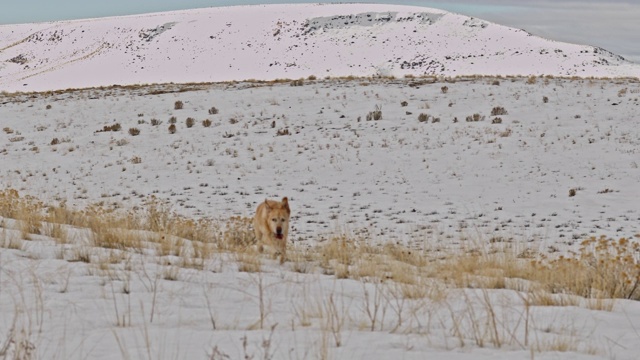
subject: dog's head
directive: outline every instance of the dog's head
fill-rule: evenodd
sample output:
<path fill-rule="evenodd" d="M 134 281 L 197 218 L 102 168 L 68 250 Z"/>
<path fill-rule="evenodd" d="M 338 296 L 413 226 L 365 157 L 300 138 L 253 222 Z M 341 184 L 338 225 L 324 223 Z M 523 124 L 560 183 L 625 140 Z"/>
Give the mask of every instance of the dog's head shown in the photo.
<path fill-rule="evenodd" d="M 287 197 L 284 197 L 281 202 L 273 203 L 269 204 L 265 199 L 265 203 L 268 210 L 268 220 L 269 228 L 276 238 L 281 240 L 286 238 L 288 232 L 289 224 L 290 210 Z"/>

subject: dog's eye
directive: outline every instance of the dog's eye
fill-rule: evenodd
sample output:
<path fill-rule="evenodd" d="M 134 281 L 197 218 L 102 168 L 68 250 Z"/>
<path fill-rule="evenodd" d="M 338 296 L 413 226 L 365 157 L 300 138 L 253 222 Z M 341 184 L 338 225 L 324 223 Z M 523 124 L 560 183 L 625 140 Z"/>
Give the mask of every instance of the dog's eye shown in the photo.
<path fill-rule="evenodd" d="M 278 220 L 275 218 L 273 218 L 272 221 L 275 222 Z"/>
<path fill-rule="evenodd" d="M 286 219 L 282 218 L 281 221 L 284 222 L 285 220 Z"/>

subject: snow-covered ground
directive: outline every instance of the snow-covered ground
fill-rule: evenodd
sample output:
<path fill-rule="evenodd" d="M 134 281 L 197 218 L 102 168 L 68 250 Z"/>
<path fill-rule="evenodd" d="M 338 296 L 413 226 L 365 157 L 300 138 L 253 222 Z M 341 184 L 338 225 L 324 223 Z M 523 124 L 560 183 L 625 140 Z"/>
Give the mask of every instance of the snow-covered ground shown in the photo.
<path fill-rule="evenodd" d="M 526 241 L 539 250 L 565 248 L 589 236 L 628 237 L 640 233 L 638 145 L 640 141 L 637 113 L 640 103 L 640 83 L 633 81 L 539 79 L 532 85 L 529 79 L 485 79 L 415 85 L 420 79 L 357 81 L 306 81 L 305 86 L 292 86 L 288 83 L 264 86 L 247 83 L 204 85 L 196 91 L 149 94 L 160 89 L 175 90 L 181 86 L 161 86 L 135 90 L 89 90 L 48 96 L 44 94 L 0 97 L 0 115 L 3 119 L 2 184 L 25 193 L 80 206 L 101 201 L 131 206 L 151 195 L 170 201 L 181 214 L 199 217 L 251 216 L 256 204 L 266 197 L 289 196 L 294 210 L 293 238 L 303 244 L 339 230 L 366 232 L 373 242 L 397 241 L 420 247 L 445 247 L 463 242 L 500 238 L 506 241 Z M 380 107 L 383 119 L 367 121 L 367 114 Z M 121 131 L 99 132 L 103 127 L 119 123 Z M 176 117 L 176 134 L 169 134 L 170 117 Z M 138 136 L 129 135 L 130 127 L 141 130 Z M 508 114 L 491 116 L 496 107 Z M 175 101 L 183 101 L 183 109 L 175 110 Z M 419 114 L 428 114 L 428 121 L 419 122 Z M 193 118 L 195 125 L 188 129 L 186 119 Z M 466 121 L 478 113 L 480 122 Z M 203 127 L 202 120 L 211 120 L 211 127 Z M 213 106 L 219 113 L 208 114 Z"/>
<path fill-rule="evenodd" d="M 291 238 L 294 249 L 313 248 L 334 234 L 346 233 L 372 243 L 399 243 L 430 252 L 483 249 L 500 243 L 528 255 L 566 254 L 578 250 L 580 241 L 592 236 L 632 237 L 640 232 L 637 108 L 640 83 L 630 80 L 580 80 L 533 78 L 477 78 L 448 82 L 414 79 L 305 80 L 304 85 L 241 83 L 201 85 L 169 85 L 0 96 L 4 133 L 1 147 L 3 188 L 13 188 L 49 203 L 63 202 L 80 209 L 94 202 L 130 210 L 153 196 L 168 203 L 177 213 L 194 218 L 226 219 L 235 216 L 251 216 L 255 205 L 267 197 L 289 196 L 293 212 Z M 264 259 L 261 273 L 237 272 L 238 258 L 217 254 L 199 270 L 135 253 L 102 256 L 108 259 L 89 264 L 74 261 L 83 248 L 59 246 L 43 235 L 22 240 L 18 226 L 6 219 L 2 233 L 0 299 L 3 311 L 0 335 L 14 352 L 20 342 L 40 358 L 150 359 L 251 357 L 281 359 L 338 358 L 423 358 L 428 355 L 451 359 L 506 358 L 633 358 L 638 350 L 637 320 L 640 316 L 638 302 L 617 300 L 612 311 L 601 312 L 582 306 L 526 306 L 526 295 L 512 290 L 464 290 L 423 283 L 426 298 L 404 299 L 394 282 L 379 285 L 318 272 L 302 273 L 291 263 L 279 266 Z M 369 322 L 376 292 L 384 313 L 372 333 Z M 367 121 L 368 114 L 380 108 L 383 119 Z M 176 117 L 176 133 L 168 132 L 170 117 Z M 119 131 L 100 131 L 116 123 L 122 125 Z M 496 311 L 500 326 L 490 326 Z M 186 127 L 187 118 L 194 118 L 193 128 Z M 77 235 L 74 242 L 86 243 L 84 236 Z M 8 338 L 11 329 L 24 329 Z M 257 325 L 262 309 L 263 329 Z M 468 122 L 476 113 L 480 121 Z M 418 115 L 429 114 L 423 123 Z"/>
<path fill-rule="evenodd" d="M 264 198 L 289 197 L 293 213 L 290 237 L 293 257 L 282 266 L 262 255 L 214 251 L 199 263 L 188 263 L 188 255 L 157 255 L 149 249 L 93 249 L 94 236 L 88 230 L 67 225 L 63 242 L 50 229 L 34 235 L 13 219 L 0 219 L 0 358 L 27 359 L 387 359 L 391 358 L 494 359 L 635 359 L 640 349 L 640 304 L 629 300 L 599 303 L 568 295 L 544 293 L 549 301 L 533 300 L 527 281 L 512 278 L 510 286 L 481 288 L 482 279 L 502 272 L 491 267 L 460 288 L 448 277 L 431 274 L 437 265 L 380 262 L 392 275 L 342 276 L 315 252 L 337 233 L 374 244 L 403 244 L 433 260 L 506 247 L 528 261 L 578 252 L 587 237 L 640 237 L 640 118 L 640 80 L 614 76 L 637 76 L 639 68 L 597 48 L 552 42 L 512 29 L 432 9 L 378 5 L 347 4 L 223 8 L 59 23 L 0 26 L 0 62 L 0 189 L 15 189 L 45 202 L 80 209 L 95 204 L 138 212 L 152 195 L 186 218 L 227 221 L 231 217 L 249 217 Z M 304 81 L 271 83 L 253 81 L 91 88 L 98 85 L 283 78 L 304 78 Z M 363 256 L 342 267 L 361 272 L 372 255 L 345 244 L 345 256 Z M 512 77 L 508 74 L 594 75 L 612 78 Z M 494 77 L 402 77 L 406 74 L 490 74 Z M 396 75 L 400 77 L 326 78 L 326 75 Z M 71 87 L 88 89 L 14 94 L 15 90 L 57 90 Z M 627 263 L 637 262 L 637 248 L 629 244 Z M 243 269 L 244 263 L 260 261 L 260 271 Z M 140 232 L 139 239 L 162 237 Z M 381 119 L 367 119 L 379 110 Z M 175 134 L 168 130 L 175 119 Z"/>
<path fill-rule="evenodd" d="M 43 235 L 22 241 L 21 249 L 3 249 L 0 253 L 0 356 L 9 359 L 387 359 L 391 358 L 420 359 L 434 357 L 441 359 L 634 359 L 640 349 L 637 325 L 640 314 L 638 301 L 618 300 L 610 311 L 584 305 L 587 300 L 569 296 L 548 295 L 556 301 L 550 304 L 534 303 L 531 295 L 521 291 L 447 288 L 437 282 L 409 285 L 388 281 L 340 279 L 317 272 L 301 273 L 265 260 L 261 272 L 238 272 L 235 259 L 223 255 L 212 257 L 201 270 L 172 264 L 170 259 L 112 250 L 90 263 L 74 260 L 74 251 L 88 251 L 83 247 L 59 245 Z M 13 224 L 6 221 L 2 239 L 19 239 L 19 232 L 7 229 Z M 404 294 L 406 289 L 420 292 L 420 296 Z"/>
<path fill-rule="evenodd" d="M 336 76 L 405 75 L 471 75 L 476 74 L 580 76 L 640 76 L 640 65 L 631 63 L 603 49 L 552 41 L 534 36 L 522 30 L 510 28 L 478 19 L 423 7 L 374 4 L 291 4 L 285 5 L 236 6 L 121 17 L 34 24 L 0 26 L 0 91 L 35 91 L 121 84 L 216 81 Z"/>

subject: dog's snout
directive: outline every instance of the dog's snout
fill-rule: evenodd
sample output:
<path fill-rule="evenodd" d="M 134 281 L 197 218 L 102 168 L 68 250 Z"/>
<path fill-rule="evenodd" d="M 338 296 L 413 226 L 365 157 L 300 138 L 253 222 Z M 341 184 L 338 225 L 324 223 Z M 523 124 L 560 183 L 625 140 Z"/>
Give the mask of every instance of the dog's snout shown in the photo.
<path fill-rule="evenodd" d="M 283 234 L 282 233 L 282 229 L 281 227 L 277 227 L 276 229 L 276 233 L 279 235 Z"/>

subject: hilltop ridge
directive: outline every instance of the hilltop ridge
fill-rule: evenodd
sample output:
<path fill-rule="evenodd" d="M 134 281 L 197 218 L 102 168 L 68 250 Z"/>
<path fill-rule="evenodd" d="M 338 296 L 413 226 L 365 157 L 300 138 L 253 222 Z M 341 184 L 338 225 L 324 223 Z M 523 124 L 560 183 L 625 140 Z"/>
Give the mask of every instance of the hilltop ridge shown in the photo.
<path fill-rule="evenodd" d="M 600 48 L 553 41 L 534 36 L 524 31 L 461 15 L 424 7 L 372 4 L 289 4 L 222 7 L 128 16 L 43 23 L 0 26 L 0 91 L 35 91 L 98 86 L 177 82 L 208 82 L 238 80 L 337 76 L 474 75 L 539 75 L 595 77 L 638 77 L 640 66 Z"/>

